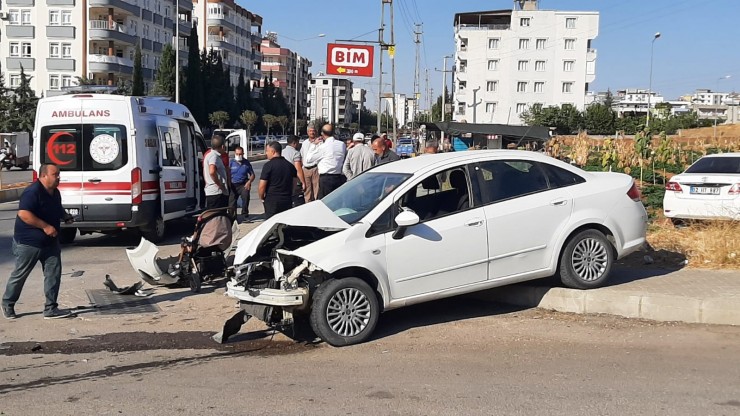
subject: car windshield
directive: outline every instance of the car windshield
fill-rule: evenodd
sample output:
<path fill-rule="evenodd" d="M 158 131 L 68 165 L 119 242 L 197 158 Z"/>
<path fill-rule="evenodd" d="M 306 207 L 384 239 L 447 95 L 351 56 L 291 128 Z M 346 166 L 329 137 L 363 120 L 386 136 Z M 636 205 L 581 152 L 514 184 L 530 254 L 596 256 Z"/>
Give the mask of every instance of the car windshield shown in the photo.
<path fill-rule="evenodd" d="M 332 212 L 344 221 L 351 225 L 359 221 L 385 198 L 391 192 L 412 175 L 410 174 L 366 172 L 346 183 L 339 188 L 322 199 L 322 202 L 330 208 Z"/>
<path fill-rule="evenodd" d="M 686 170 L 686 173 L 696 173 L 719 174 L 740 174 L 740 157 L 705 157 L 700 159 Z"/>

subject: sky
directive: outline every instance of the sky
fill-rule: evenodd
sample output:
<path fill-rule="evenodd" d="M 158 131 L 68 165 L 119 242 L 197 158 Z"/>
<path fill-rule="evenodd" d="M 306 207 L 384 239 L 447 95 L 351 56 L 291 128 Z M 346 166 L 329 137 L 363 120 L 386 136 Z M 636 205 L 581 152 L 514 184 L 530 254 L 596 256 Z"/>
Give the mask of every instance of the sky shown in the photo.
<path fill-rule="evenodd" d="M 596 80 L 590 86 L 591 91 L 600 91 L 648 87 L 651 41 L 657 31 L 662 35 L 654 44 L 653 89 L 668 99 L 676 99 L 699 88 L 723 91 L 740 91 L 740 0 L 540 0 L 540 10 L 600 11 L 599 34 L 592 44 L 597 49 Z M 377 41 L 381 10 L 381 0 L 237 0 L 240 5 L 263 17 L 263 34 L 269 31 L 277 32 L 282 46 L 292 49 L 313 61 L 312 73 L 325 71 L 326 43 L 341 39 L 351 39 Z M 436 96 L 441 92 L 443 56 L 454 54 L 454 33 L 453 22 L 455 13 L 513 8 L 514 0 L 394 0 L 396 45 L 396 92 L 411 95 L 413 91 L 415 52 L 413 33 L 415 23 L 423 23 L 420 68 L 422 79 L 420 91 L 425 91 L 425 68 L 429 73 L 429 84 Z M 355 86 L 368 89 L 367 103 L 370 108 L 377 108 L 378 79 L 354 77 Z M 390 65 L 387 56 L 384 62 L 384 82 L 390 82 Z M 386 42 L 389 42 L 389 18 L 386 14 Z M 448 87 L 452 83 L 448 75 Z M 384 90 L 390 91 L 390 84 Z"/>

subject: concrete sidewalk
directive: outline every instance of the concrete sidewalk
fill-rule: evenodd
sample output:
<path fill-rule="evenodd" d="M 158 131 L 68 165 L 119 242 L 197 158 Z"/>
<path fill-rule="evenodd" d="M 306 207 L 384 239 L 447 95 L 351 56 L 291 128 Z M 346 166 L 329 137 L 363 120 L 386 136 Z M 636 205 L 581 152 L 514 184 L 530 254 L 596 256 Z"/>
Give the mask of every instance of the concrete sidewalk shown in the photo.
<path fill-rule="evenodd" d="M 563 312 L 605 314 L 661 321 L 675 321 L 693 323 L 740 325 L 740 270 L 712 270 L 692 269 L 670 270 L 646 266 L 642 268 L 618 268 L 613 271 L 611 285 L 603 288 L 587 290 L 579 290 L 548 286 L 551 282 L 536 281 L 488 290 L 475 296 L 479 298 L 526 307 L 536 307 Z"/>

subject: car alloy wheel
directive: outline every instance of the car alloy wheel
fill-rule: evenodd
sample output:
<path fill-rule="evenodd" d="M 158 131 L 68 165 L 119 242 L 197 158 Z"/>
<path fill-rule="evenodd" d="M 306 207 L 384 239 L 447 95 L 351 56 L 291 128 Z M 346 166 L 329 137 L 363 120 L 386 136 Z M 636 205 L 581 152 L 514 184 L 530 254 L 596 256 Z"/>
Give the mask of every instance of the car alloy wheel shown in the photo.
<path fill-rule="evenodd" d="M 328 324 L 334 332 L 341 336 L 346 337 L 356 336 L 366 328 L 369 321 L 371 313 L 369 300 L 362 292 L 354 288 L 348 288 L 337 291 L 329 301 L 326 312 Z"/>
<path fill-rule="evenodd" d="M 607 269 L 609 259 L 608 258 L 607 248 L 601 242 L 594 238 L 587 238 L 578 242 L 573 251 L 571 258 L 573 268 L 580 278 L 586 281 L 594 281 L 603 275 Z"/>
<path fill-rule="evenodd" d="M 313 295 L 312 305 L 309 319 L 311 327 L 316 335 L 326 342 L 333 346 L 345 346 L 363 342 L 371 335 L 377 323 L 380 312 L 379 300 L 374 290 L 363 280 L 355 277 L 346 277 L 338 279 L 330 279 L 320 284 Z"/>
<path fill-rule="evenodd" d="M 594 229 L 588 229 L 580 232 L 570 238 L 563 249 L 560 258 L 558 273 L 563 284 L 568 287 L 578 289 L 589 289 L 603 286 L 608 278 L 615 259 L 615 253 L 609 241 L 603 233 Z"/>

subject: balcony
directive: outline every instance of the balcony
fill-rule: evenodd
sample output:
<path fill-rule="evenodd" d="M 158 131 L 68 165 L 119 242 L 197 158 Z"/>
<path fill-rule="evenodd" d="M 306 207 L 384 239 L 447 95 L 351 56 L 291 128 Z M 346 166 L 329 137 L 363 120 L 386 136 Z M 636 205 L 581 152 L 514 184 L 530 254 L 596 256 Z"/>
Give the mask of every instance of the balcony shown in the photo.
<path fill-rule="evenodd" d="M 209 13 L 207 19 L 207 26 L 216 26 L 230 28 L 228 29 L 235 31 L 237 26 L 233 23 L 233 18 L 227 15 L 215 13 Z"/>
<path fill-rule="evenodd" d="M 137 2 L 134 0 L 129 1 L 121 0 L 89 0 L 89 6 L 92 7 L 107 7 L 105 8 L 113 7 L 126 12 L 134 16 L 139 17 L 141 16 L 141 10 L 139 6 L 135 4 Z"/>
<path fill-rule="evenodd" d="M 128 28 L 124 25 L 119 24 L 115 22 L 110 22 L 106 20 L 93 20 L 89 22 L 89 39 L 95 41 L 108 41 L 113 40 L 118 41 L 132 45 L 136 45 L 138 38 L 132 33 L 130 33 Z"/>
<path fill-rule="evenodd" d="M 179 0 L 179 6 L 180 12 L 192 12 L 193 10 L 193 5 L 192 0 Z"/>
<path fill-rule="evenodd" d="M 232 43 L 232 39 L 228 37 L 224 36 L 216 35 L 208 35 L 208 48 L 216 48 L 222 50 L 228 50 L 236 53 L 236 46 Z"/>
<path fill-rule="evenodd" d="M 132 74 L 134 65 L 133 60 L 116 56 L 100 55 L 89 55 L 88 64 L 89 62 L 89 71 L 93 73 L 107 73 Z"/>
<path fill-rule="evenodd" d="M 6 64 L 3 69 L 12 70 L 16 70 L 35 71 L 35 58 L 27 57 L 7 57 L 6 60 Z"/>
<path fill-rule="evenodd" d="M 189 36 L 192 30 L 193 24 L 192 26 L 192 21 L 182 20 L 184 19 L 179 19 L 179 26 L 180 36 Z"/>
<path fill-rule="evenodd" d="M 460 24 L 455 27 L 456 31 L 463 30 L 481 30 L 485 31 L 498 30 L 510 30 L 511 26 L 510 24 Z"/>
<path fill-rule="evenodd" d="M 178 40 L 178 44 L 180 51 L 182 51 L 187 52 L 189 49 L 188 44 L 188 40 L 186 39 L 181 38 Z"/>

